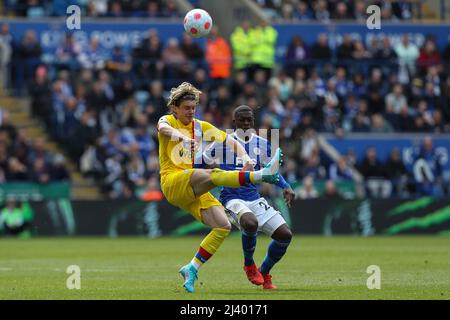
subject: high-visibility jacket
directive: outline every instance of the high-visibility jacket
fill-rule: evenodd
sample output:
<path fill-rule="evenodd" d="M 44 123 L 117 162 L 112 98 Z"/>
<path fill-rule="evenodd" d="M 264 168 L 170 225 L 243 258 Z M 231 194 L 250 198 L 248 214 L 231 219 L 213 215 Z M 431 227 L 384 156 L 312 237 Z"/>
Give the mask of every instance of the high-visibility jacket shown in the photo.
<path fill-rule="evenodd" d="M 246 67 L 250 64 L 251 44 L 250 31 L 246 32 L 243 28 L 238 26 L 232 33 L 230 37 L 232 49 L 233 49 L 234 68 L 237 70 L 240 70 Z"/>
<path fill-rule="evenodd" d="M 226 41 L 223 37 L 218 37 L 216 38 L 207 40 L 205 57 L 207 62 L 209 66 L 210 73 L 210 77 L 214 79 L 221 78 L 225 79 L 230 77 L 231 73 L 232 58 L 231 53 L 230 47 Z"/>
<path fill-rule="evenodd" d="M 250 35 L 252 51 L 251 56 L 251 63 L 256 64 L 262 67 L 267 68 L 272 68 L 275 63 L 275 54 L 276 44 L 278 33 L 273 27 L 269 26 L 263 28 L 259 26 L 251 29 Z"/>

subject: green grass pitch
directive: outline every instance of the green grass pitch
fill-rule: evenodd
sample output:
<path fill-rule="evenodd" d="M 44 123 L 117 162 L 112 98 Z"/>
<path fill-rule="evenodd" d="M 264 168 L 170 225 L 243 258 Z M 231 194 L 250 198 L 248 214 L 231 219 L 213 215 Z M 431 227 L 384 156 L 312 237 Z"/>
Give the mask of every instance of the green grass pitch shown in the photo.
<path fill-rule="evenodd" d="M 151 300 L 198 299 L 241 299 L 245 300 L 272 299 L 282 300 L 309 299 L 450 299 L 450 239 L 446 237 L 425 237 L 421 236 L 399 237 L 318 237 L 296 236 L 283 259 L 272 271 L 274 283 L 279 286 L 278 290 L 267 291 L 248 282 L 242 269 L 243 261 L 239 233 L 233 233 L 224 243 L 218 252 L 200 271 L 195 294 L 189 294 L 184 291 L 178 269 L 190 260 L 201 241 L 201 237 L 165 238 L 152 239 L 123 237 L 115 239 L 101 238 L 41 238 L 24 240 L 0 239 L 0 299 L 147 299 Z M 69 265 L 78 265 L 81 269 L 81 290 L 69 290 L 66 286 L 67 275 L 66 270 Z M 368 290 L 366 283 L 369 275 L 366 271 L 369 265 L 378 265 L 381 270 L 381 289 Z M 255 257 L 258 264 L 263 260 L 270 238 L 259 236 Z"/>

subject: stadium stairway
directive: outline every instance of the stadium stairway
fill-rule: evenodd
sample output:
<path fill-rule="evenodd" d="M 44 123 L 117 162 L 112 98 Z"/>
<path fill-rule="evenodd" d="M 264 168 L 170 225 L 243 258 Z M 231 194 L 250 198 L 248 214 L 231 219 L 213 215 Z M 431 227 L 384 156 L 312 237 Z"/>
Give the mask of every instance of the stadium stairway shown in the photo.
<path fill-rule="evenodd" d="M 31 116 L 29 99 L 25 98 L 18 98 L 7 96 L 0 96 L 0 108 L 9 112 L 10 116 L 11 122 L 16 128 L 25 128 L 27 137 L 31 139 L 38 137 L 44 137 L 47 150 L 53 154 L 58 153 L 64 155 L 66 167 L 70 173 L 72 185 L 71 186 L 71 198 L 79 200 L 89 200 L 100 199 L 103 197 L 93 182 L 83 177 L 78 170 L 76 165 L 55 142 L 52 141 L 39 122 Z"/>

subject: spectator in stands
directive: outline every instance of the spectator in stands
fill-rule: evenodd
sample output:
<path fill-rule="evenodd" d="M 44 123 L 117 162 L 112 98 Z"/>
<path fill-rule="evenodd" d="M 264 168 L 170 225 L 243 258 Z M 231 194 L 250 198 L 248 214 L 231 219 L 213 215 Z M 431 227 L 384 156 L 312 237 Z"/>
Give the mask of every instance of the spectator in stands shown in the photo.
<path fill-rule="evenodd" d="M 381 113 L 385 112 L 385 99 L 383 98 L 386 94 L 387 88 L 387 83 L 384 81 L 382 72 L 378 67 L 372 70 L 370 79 L 367 85 L 367 96 L 368 109 L 369 113 Z"/>
<path fill-rule="evenodd" d="M 419 69 L 418 71 L 422 74 L 426 74 L 427 70 L 431 67 L 435 67 L 439 70 L 442 70 L 441 60 L 441 56 L 438 50 L 434 41 L 430 39 L 425 41 L 424 46 L 420 49 L 420 53 L 417 60 L 417 65 Z"/>
<path fill-rule="evenodd" d="M 288 2 L 284 3 L 283 3 L 281 7 L 281 17 L 282 21 L 287 22 L 292 22 L 294 18 L 294 7 L 292 3 Z"/>
<path fill-rule="evenodd" d="M 395 148 L 391 151 L 390 155 L 385 164 L 386 176 L 392 181 L 393 187 L 393 191 L 392 196 L 398 196 L 403 197 L 408 195 L 408 189 L 407 191 L 408 183 L 408 172 L 405 165 L 402 160 L 399 148 Z"/>
<path fill-rule="evenodd" d="M 204 53 L 202 48 L 195 42 L 194 42 L 192 37 L 186 33 L 185 34 L 184 32 L 182 41 L 180 47 L 181 49 L 189 60 L 196 66 L 195 69 L 202 67 L 202 60 L 204 57 Z"/>
<path fill-rule="evenodd" d="M 272 27 L 267 20 L 261 19 L 259 25 L 251 29 L 250 35 L 251 51 L 250 62 L 252 66 L 253 72 L 252 77 L 255 71 L 260 69 L 266 71 L 266 79 L 270 78 L 272 74 L 272 70 L 275 65 L 275 56 L 276 44 L 278 36 L 278 33 L 275 28 Z"/>
<path fill-rule="evenodd" d="M 363 73 L 361 72 L 355 72 L 353 75 L 351 82 L 349 85 L 351 89 L 351 92 L 358 98 L 363 98 L 366 94 L 366 81 Z"/>
<path fill-rule="evenodd" d="M 31 236 L 31 231 L 30 229 L 33 218 L 33 213 L 29 205 L 27 204 L 18 203 L 13 197 L 8 197 L 6 201 L 6 205 L 0 212 L 0 232 L 4 229 L 6 230 L 6 234 L 11 235 L 19 236 L 21 238 L 27 238 Z"/>
<path fill-rule="evenodd" d="M 86 110 L 81 117 L 77 127 L 73 135 L 67 139 L 67 149 L 72 158 L 77 160 L 81 157 L 84 152 L 86 147 L 90 144 L 95 143 L 95 138 L 98 134 L 98 128 L 94 110 Z"/>
<path fill-rule="evenodd" d="M 388 113 L 399 114 L 402 108 L 408 108 L 408 105 L 406 97 L 403 93 L 403 87 L 401 84 L 397 83 L 398 84 L 395 84 L 391 92 L 385 97 L 386 111 Z"/>
<path fill-rule="evenodd" d="M 280 98 L 282 102 L 286 102 L 291 95 L 292 94 L 294 82 L 292 78 L 288 76 L 288 75 L 284 70 L 280 70 L 277 75 L 277 76 L 270 79 L 269 82 L 269 86 L 272 86 L 276 88 L 279 94 Z M 260 87 L 260 84 L 257 83 L 257 87 Z"/>
<path fill-rule="evenodd" d="M 425 99 L 430 107 L 430 108 L 434 109 L 438 109 L 440 106 L 440 99 L 441 101 L 440 92 L 440 87 L 435 85 L 431 82 L 426 82 L 425 87 L 423 99 Z"/>
<path fill-rule="evenodd" d="M 352 53 L 352 58 L 356 60 L 363 60 L 367 59 L 371 57 L 369 52 L 366 49 L 362 41 L 360 40 L 358 40 L 354 42 L 354 49 Z"/>
<path fill-rule="evenodd" d="M 13 150 L 12 154 L 22 163 L 28 163 L 28 158 L 31 150 L 31 146 L 28 140 L 26 133 L 26 129 L 25 128 L 21 128 L 17 130 L 17 134 L 12 146 Z"/>
<path fill-rule="evenodd" d="M 363 0 L 356 0 L 354 4 L 354 9 L 353 16 L 357 23 L 366 23 L 367 19 L 367 15 L 366 11 L 367 7 L 365 1 Z"/>
<path fill-rule="evenodd" d="M 6 92 L 10 84 L 10 72 L 12 57 L 14 42 L 13 36 L 10 31 L 9 24 L 3 23 L 0 28 L 0 95 Z"/>
<path fill-rule="evenodd" d="M 294 15 L 294 19 L 296 20 L 305 21 L 305 22 L 310 21 L 314 19 L 314 15 L 313 11 L 309 8 L 308 2 L 304 0 L 302 0 L 297 3 L 296 11 L 295 9 Z"/>
<path fill-rule="evenodd" d="M 41 1 L 37 0 L 27 0 L 26 9 L 26 16 L 30 18 L 35 18 L 44 17 L 46 14 L 45 10 Z"/>
<path fill-rule="evenodd" d="M 428 136 L 424 138 L 424 139 L 415 160 L 413 167 L 413 171 L 416 184 L 416 191 L 418 195 L 423 195 L 438 196 L 442 194 L 442 185 L 443 181 L 442 172 L 442 154 L 437 151 L 434 147 L 432 138 Z"/>
<path fill-rule="evenodd" d="M 33 78 L 36 67 L 41 63 L 41 59 L 42 49 L 40 43 L 37 38 L 35 31 L 31 30 L 27 30 L 24 35 L 21 42 L 18 46 L 17 51 L 16 86 L 16 94 L 21 95 L 24 83 L 27 83 Z"/>
<path fill-rule="evenodd" d="M 165 17 L 180 17 L 180 14 L 178 10 L 176 2 L 173 0 L 165 0 L 164 3 L 165 5 L 163 9 L 162 10 L 162 16 Z"/>
<path fill-rule="evenodd" d="M 184 52 L 180 48 L 178 40 L 175 38 L 170 38 L 168 41 L 167 46 L 163 49 L 162 54 L 162 60 L 164 64 L 165 72 L 166 77 L 174 81 L 180 82 L 189 78 L 190 72 L 192 71 L 192 67 Z"/>
<path fill-rule="evenodd" d="M 31 180 L 36 183 L 41 184 L 45 184 L 49 183 L 51 178 L 50 175 L 49 165 L 46 164 L 42 158 L 38 158 L 33 164 L 31 175 Z"/>
<path fill-rule="evenodd" d="M 244 20 L 241 25 L 236 27 L 233 31 L 230 36 L 230 40 L 233 53 L 233 66 L 236 71 L 243 71 L 247 73 L 249 72 L 250 62 L 252 50 L 251 37 L 251 26 L 250 21 Z"/>
<path fill-rule="evenodd" d="M 382 41 L 381 47 L 377 52 L 374 57 L 374 58 L 379 59 L 384 61 L 386 60 L 393 61 L 397 56 L 394 50 L 393 49 L 389 39 L 386 35 Z"/>
<path fill-rule="evenodd" d="M 315 12 L 315 18 L 318 22 L 323 23 L 328 23 L 330 19 L 330 13 L 328 10 L 328 5 L 326 1 L 324 0 L 318 0 L 313 3 L 313 8 Z"/>
<path fill-rule="evenodd" d="M 337 161 L 332 163 L 329 168 L 329 173 L 328 175 L 331 180 L 336 182 L 341 181 L 351 181 L 353 178 L 353 171 L 349 165 L 347 163 L 346 158 L 341 156 L 337 160 Z"/>
<path fill-rule="evenodd" d="M 337 51 L 337 58 L 345 60 L 353 58 L 353 54 L 354 48 L 353 40 L 350 34 L 344 34 L 342 39 L 342 43 L 338 46 Z"/>
<path fill-rule="evenodd" d="M 31 97 L 31 112 L 32 116 L 36 116 L 42 119 L 46 125 L 47 129 L 50 129 L 50 119 L 53 111 L 51 95 L 52 96 L 50 80 L 49 82 L 48 75 L 47 70 L 45 66 L 39 66 L 36 70 L 34 79 L 30 82 L 28 87 L 28 91 Z"/>
<path fill-rule="evenodd" d="M 65 68 L 75 72 L 76 69 L 76 60 L 78 56 L 81 52 L 81 48 L 78 42 L 74 41 L 72 33 L 66 33 L 64 37 L 63 43 L 57 47 L 55 54 L 55 58 L 59 68 Z"/>
<path fill-rule="evenodd" d="M 94 70 L 100 70 L 104 68 L 106 64 L 107 55 L 100 46 L 98 37 L 93 37 L 87 47 L 81 49 L 80 55 L 78 57 L 78 61 L 83 68 Z"/>
<path fill-rule="evenodd" d="M 162 15 L 158 2 L 154 1 L 149 1 L 146 5 L 146 9 L 142 16 L 149 18 L 160 18 Z"/>
<path fill-rule="evenodd" d="M 366 150 L 366 154 L 364 158 L 359 164 L 357 168 L 363 176 L 365 180 L 366 191 L 370 197 L 379 198 L 386 198 L 391 195 L 392 185 L 389 180 L 385 180 L 385 169 L 382 163 L 377 157 L 377 152 L 375 147 L 370 147 Z"/>
<path fill-rule="evenodd" d="M 377 113 L 372 115 L 371 120 L 371 125 L 370 132 L 375 133 L 389 133 L 393 132 L 393 129 L 391 125 L 385 120 L 381 114 Z"/>
<path fill-rule="evenodd" d="M 7 140 L 8 138 L 8 143 L 12 143 L 15 141 L 17 134 L 17 130 L 15 126 L 13 124 L 11 120 L 10 113 L 7 111 L 3 111 L 1 116 L 0 123 L 0 132 L 4 132 L 6 135 Z"/>
<path fill-rule="evenodd" d="M 30 180 L 30 176 L 29 171 L 26 165 L 20 162 L 17 158 L 11 156 L 8 160 L 7 168 L 5 172 L 5 175 L 6 181 L 11 182 L 9 181 L 16 182 L 25 182 Z"/>
<path fill-rule="evenodd" d="M 334 80 L 330 79 L 327 83 L 327 90 L 324 96 L 324 104 L 322 108 L 323 114 L 323 125 L 322 130 L 328 132 L 333 132 L 341 126 L 340 124 L 341 112 L 339 108 L 338 109 L 339 101 L 336 92 L 336 84 Z"/>
<path fill-rule="evenodd" d="M 232 59 L 230 47 L 226 40 L 219 34 L 217 27 L 213 27 L 207 40 L 206 47 L 206 51 L 205 58 L 208 65 L 209 71 L 209 75 L 213 82 L 213 88 L 217 88 L 218 85 L 225 83 L 226 79 L 227 81 L 231 75 Z"/>
<path fill-rule="evenodd" d="M 47 165 L 52 163 L 52 158 L 51 154 L 47 151 L 44 138 L 40 137 L 37 137 L 33 142 L 29 157 L 29 164 L 31 165 L 35 163 L 38 159 L 42 159 L 45 164 Z"/>
<path fill-rule="evenodd" d="M 327 180 L 325 184 L 325 188 L 323 193 L 321 196 L 321 198 L 323 198 L 327 200 L 341 200 L 345 198 L 341 195 L 336 186 L 336 183 L 332 180 Z"/>
<path fill-rule="evenodd" d="M 324 60 L 328 60 L 332 58 L 332 52 L 328 44 L 328 39 L 327 34 L 323 33 L 318 36 L 318 40 L 313 46 L 311 49 L 311 58 L 316 59 Z"/>
<path fill-rule="evenodd" d="M 137 188 L 142 188 L 146 185 L 145 168 L 145 164 L 143 160 L 138 156 L 132 156 L 126 167 L 127 180 L 131 181 L 132 190 L 135 190 Z"/>
<path fill-rule="evenodd" d="M 70 180 L 70 175 L 66 167 L 65 166 L 65 160 L 64 156 L 58 154 L 54 156 L 52 165 L 50 167 L 50 177 L 51 181 L 65 181 Z"/>
<path fill-rule="evenodd" d="M 350 20 L 352 17 L 348 11 L 348 8 L 346 3 L 342 1 L 336 4 L 335 11 L 332 15 L 332 19 L 337 20 Z"/>
<path fill-rule="evenodd" d="M 340 101 L 343 101 L 348 97 L 351 87 L 350 81 L 347 80 L 347 72 L 345 68 L 343 67 L 337 67 L 336 70 L 336 75 L 331 78 L 334 82 L 336 87 L 336 93 Z"/>
<path fill-rule="evenodd" d="M 150 85 L 149 93 L 150 93 L 148 100 L 146 102 L 146 114 L 148 118 L 149 124 L 155 124 L 159 119 L 162 116 L 166 113 L 166 99 L 164 98 L 163 83 L 158 80 L 154 80 Z"/>
<path fill-rule="evenodd" d="M 437 134 L 450 132 L 450 125 L 449 123 L 445 123 L 443 119 L 442 112 L 439 110 L 435 110 L 433 111 L 432 112 L 432 116 L 431 125 L 433 132 Z"/>
<path fill-rule="evenodd" d="M 120 81 L 129 75 L 129 71 L 131 70 L 132 66 L 131 60 L 131 56 L 125 53 L 121 47 L 115 46 L 112 53 L 110 57 L 106 62 L 106 68 L 111 74 L 115 81 Z"/>
<path fill-rule="evenodd" d="M 137 124 L 138 119 L 141 115 L 141 111 L 137 103 L 136 99 L 132 96 L 124 103 L 122 108 L 119 109 L 121 109 L 121 113 L 119 122 L 121 127 L 125 127 L 134 128 Z"/>
<path fill-rule="evenodd" d="M 368 110 L 367 103 L 365 100 L 361 100 L 359 104 L 359 106 L 358 111 L 353 119 L 352 124 L 352 132 L 362 132 L 362 133 L 371 131 L 370 130 L 370 119 L 368 115 Z"/>
<path fill-rule="evenodd" d="M 293 75 L 296 69 L 305 65 L 305 60 L 309 58 L 309 52 L 301 36 L 295 35 L 292 39 L 287 50 L 285 58 L 285 64 L 284 69 Z"/>
<path fill-rule="evenodd" d="M 301 188 L 298 189 L 297 194 L 298 197 L 303 200 L 307 199 L 311 199 L 318 198 L 319 194 L 317 190 L 314 185 L 314 179 L 313 177 L 308 175 L 303 179 L 303 183 Z"/>
<path fill-rule="evenodd" d="M 147 126 L 148 126 L 146 117 L 142 115 L 138 118 L 136 126 L 134 130 L 134 137 L 135 141 L 138 145 L 139 154 L 144 162 L 144 165 L 151 152 L 155 149 L 156 145 L 147 131 Z"/>
<path fill-rule="evenodd" d="M 396 131 L 403 132 L 413 132 L 414 130 L 414 118 L 410 115 L 409 110 L 408 108 L 402 108 L 397 116 L 389 118 L 391 123 L 393 123 L 396 130 Z"/>
<path fill-rule="evenodd" d="M 397 17 L 403 20 L 410 20 L 412 17 L 412 7 L 414 2 L 408 1 L 394 1 L 396 2 L 392 2 L 392 10 L 396 17 Z"/>
<path fill-rule="evenodd" d="M 419 55 L 419 51 L 416 45 L 410 42 L 409 34 L 404 34 L 402 37 L 401 42 L 394 47 L 395 52 L 398 58 L 399 68 L 399 79 L 402 84 L 405 84 L 409 82 L 416 69 L 416 61 Z"/>
<path fill-rule="evenodd" d="M 324 179 L 326 176 L 326 172 L 325 168 L 321 165 L 320 160 L 319 153 L 317 152 L 313 152 L 310 157 L 306 159 L 306 163 L 304 164 L 300 170 L 300 173 L 301 177 L 311 176 L 316 180 L 320 179 Z"/>
<path fill-rule="evenodd" d="M 92 0 L 88 2 L 87 9 L 88 16 L 95 17 L 103 17 L 107 15 L 108 9 L 108 0 L 98 0 L 92 1 Z"/>
<path fill-rule="evenodd" d="M 134 50 L 132 54 L 133 64 L 133 71 L 137 74 L 140 79 L 148 79 L 161 78 L 164 65 L 161 59 L 162 55 L 162 44 L 160 38 L 156 29 L 150 29 L 148 32 L 148 37 L 144 39 L 140 45 Z"/>
<path fill-rule="evenodd" d="M 122 8 L 122 4 L 121 2 L 116 0 L 117 1 L 110 1 L 109 6 L 109 8 L 106 16 L 112 18 L 119 18 L 125 16 L 125 15 Z"/>

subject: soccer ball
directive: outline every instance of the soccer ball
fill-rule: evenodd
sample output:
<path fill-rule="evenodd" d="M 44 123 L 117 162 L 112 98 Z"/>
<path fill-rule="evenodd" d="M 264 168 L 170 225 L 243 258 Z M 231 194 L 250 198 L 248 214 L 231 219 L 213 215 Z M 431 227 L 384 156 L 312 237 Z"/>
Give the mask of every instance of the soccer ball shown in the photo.
<path fill-rule="evenodd" d="M 200 37 L 208 35 L 211 29 L 213 24 L 212 19 L 208 12 L 204 10 L 200 9 L 191 9 L 186 15 L 184 19 L 184 28 L 186 32 L 190 35 L 194 37 Z"/>

